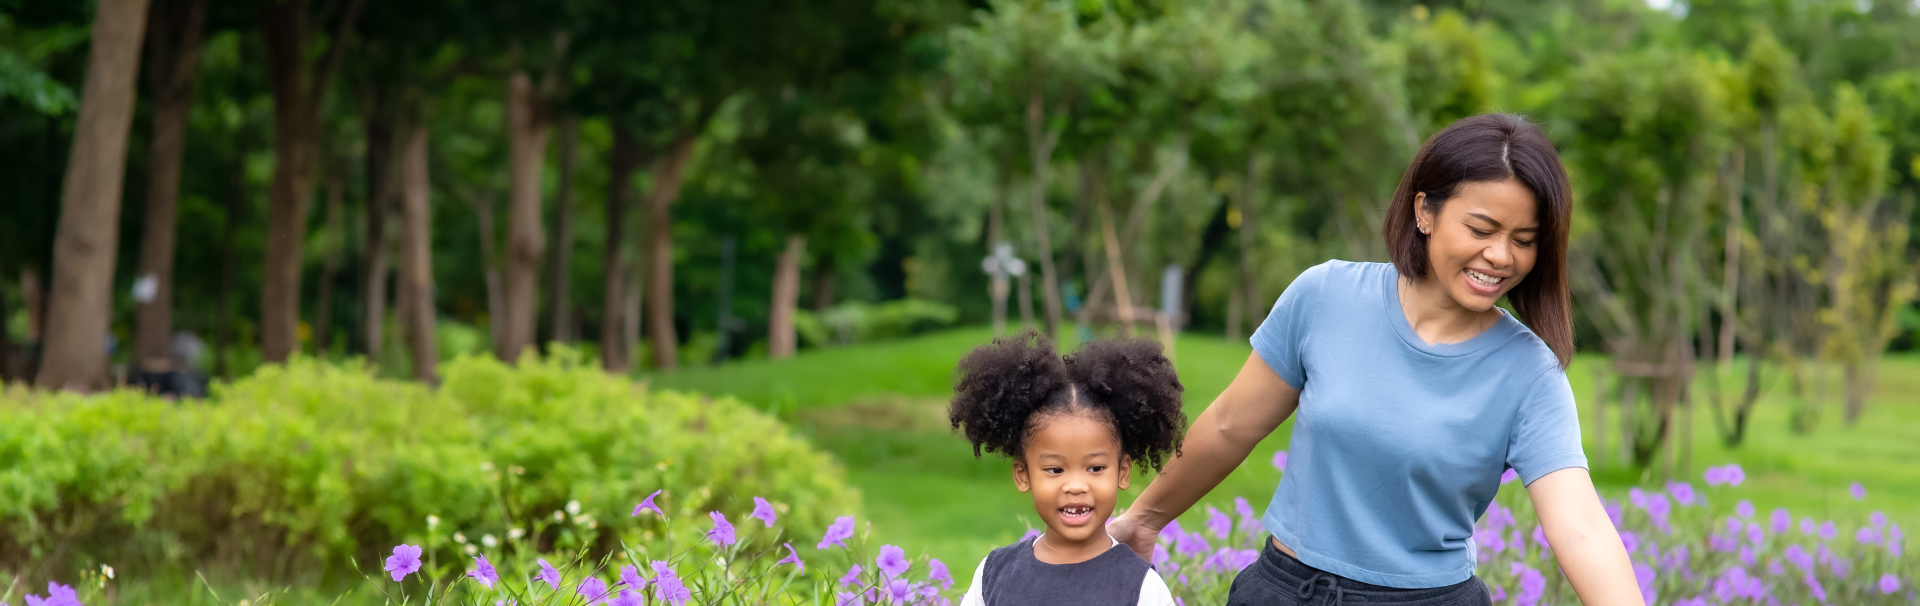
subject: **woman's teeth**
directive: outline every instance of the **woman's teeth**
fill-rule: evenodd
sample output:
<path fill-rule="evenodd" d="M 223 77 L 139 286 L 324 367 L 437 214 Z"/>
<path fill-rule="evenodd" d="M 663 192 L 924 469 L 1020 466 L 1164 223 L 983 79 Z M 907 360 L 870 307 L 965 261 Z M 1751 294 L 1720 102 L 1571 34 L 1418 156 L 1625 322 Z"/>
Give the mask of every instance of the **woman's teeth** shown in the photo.
<path fill-rule="evenodd" d="M 1472 279 L 1481 284 L 1488 286 L 1496 286 L 1504 279 L 1495 277 L 1469 269 L 1465 271 Z"/>

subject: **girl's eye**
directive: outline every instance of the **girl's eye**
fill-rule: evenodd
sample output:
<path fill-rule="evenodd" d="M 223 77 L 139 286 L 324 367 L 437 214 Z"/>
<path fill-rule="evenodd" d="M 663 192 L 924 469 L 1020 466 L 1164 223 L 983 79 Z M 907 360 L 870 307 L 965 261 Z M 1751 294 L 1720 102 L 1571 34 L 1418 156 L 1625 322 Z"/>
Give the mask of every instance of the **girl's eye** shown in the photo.
<path fill-rule="evenodd" d="M 1103 472 L 1107 467 L 1103 465 L 1097 465 L 1089 468 L 1090 472 L 1097 473 Z"/>
<path fill-rule="evenodd" d="M 1047 467 L 1042 469 L 1044 472 L 1049 474 L 1056 475 L 1062 473 L 1063 469 L 1056 467 Z"/>

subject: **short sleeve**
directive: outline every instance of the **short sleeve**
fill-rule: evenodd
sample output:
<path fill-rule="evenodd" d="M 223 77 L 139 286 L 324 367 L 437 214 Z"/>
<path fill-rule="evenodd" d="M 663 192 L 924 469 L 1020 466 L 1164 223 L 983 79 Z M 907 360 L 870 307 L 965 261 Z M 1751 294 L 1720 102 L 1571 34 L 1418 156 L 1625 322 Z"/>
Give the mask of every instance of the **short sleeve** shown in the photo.
<path fill-rule="evenodd" d="M 1537 377 L 1524 395 L 1509 435 L 1507 464 L 1517 472 L 1524 485 L 1552 472 L 1572 467 L 1589 467 L 1582 446 L 1578 411 L 1571 387 L 1563 370 L 1555 365 Z"/>
<path fill-rule="evenodd" d="M 1328 267 L 1324 264 L 1306 270 L 1288 286 L 1265 319 L 1255 331 L 1250 341 L 1254 352 L 1273 369 L 1276 374 L 1297 390 L 1302 389 L 1307 378 L 1302 354 L 1309 322 L 1309 315 Z"/>
<path fill-rule="evenodd" d="M 1156 571 L 1149 569 L 1145 575 L 1137 603 L 1137 606 L 1176 606 L 1176 602 L 1164 580 Z"/>
<path fill-rule="evenodd" d="M 982 591 L 982 579 L 984 575 L 984 568 L 987 558 L 983 557 L 977 566 L 970 585 L 960 602 L 961 606 L 985 606 Z"/>

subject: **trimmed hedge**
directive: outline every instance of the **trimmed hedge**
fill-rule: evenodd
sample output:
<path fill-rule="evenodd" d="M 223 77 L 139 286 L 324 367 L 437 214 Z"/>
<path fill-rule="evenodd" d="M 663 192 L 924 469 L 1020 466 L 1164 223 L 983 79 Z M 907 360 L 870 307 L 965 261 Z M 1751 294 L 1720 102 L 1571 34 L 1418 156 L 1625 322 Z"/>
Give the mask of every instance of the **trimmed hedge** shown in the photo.
<path fill-rule="evenodd" d="M 859 501 L 839 465 L 777 421 L 733 400 L 657 391 L 599 371 L 570 350 L 509 366 L 485 357 L 462 357 L 444 366 L 442 388 L 376 378 L 368 367 L 297 360 L 217 388 L 207 401 L 169 401 L 126 390 L 90 396 L 12 388 L 0 395 L 0 569 L 76 570 L 132 562 L 213 566 L 276 579 L 314 581 L 351 571 L 350 557 L 364 564 L 426 524 L 427 515 L 476 539 L 486 533 L 545 546 L 558 537 L 546 522 L 563 515 L 591 529 L 587 542 L 617 548 L 619 532 L 642 527 L 628 512 L 645 495 L 664 488 L 661 504 L 689 514 L 714 510 L 744 516 L 758 495 L 778 504 L 789 531 L 817 535 L 835 516 L 853 512 Z"/>

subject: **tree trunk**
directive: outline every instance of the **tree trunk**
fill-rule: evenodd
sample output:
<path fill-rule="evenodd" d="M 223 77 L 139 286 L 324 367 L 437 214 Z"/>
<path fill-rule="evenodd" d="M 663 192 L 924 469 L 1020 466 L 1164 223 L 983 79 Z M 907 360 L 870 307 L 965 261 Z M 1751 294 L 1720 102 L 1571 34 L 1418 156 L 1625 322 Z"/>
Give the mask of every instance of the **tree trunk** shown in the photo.
<path fill-rule="evenodd" d="M 413 378 L 429 384 L 437 384 L 437 349 L 434 336 L 433 287 L 431 263 L 430 206 L 430 185 L 428 169 L 428 128 L 423 124 L 414 124 L 409 128 L 402 152 L 401 165 L 402 191 L 402 250 L 400 268 L 402 287 L 407 293 L 407 307 L 400 312 L 405 315 L 406 342 L 411 355 Z"/>
<path fill-rule="evenodd" d="M 296 350 L 299 315 L 299 283 L 307 213 L 311 199 L 314 163 L 319 137 L 319 109 L 332 76 L 338 71 L 340 60 L 364 0 L 350 0 L 318 62 L 310 65 L 307 60 L 311 37 L 305 1 L 267 2 L 259 5 L 259 18 L 266 43 L 274 109 L 275 167 L 269 191 L 268 227 L 262 288 L 261 351 L 265 363 L 283 362 Z"/>
<path fill-rule="evenodd" d="M 501 340 L 495 342 L 495 354 L 499 359 L 510 362 L 518 358 L 524 349 L 533 344 L 536 311 L 539 264 L 544 250 L 544 231 L 541 224 L 540 199 L 545 150 L 551 127 L 544 104 L 526 72 L 516 72 L 509 77 L 507 104 L 510 160 L 507 246 L 503 266 L 503 314 L 493 320 L 501 325 Z"/>
<path fill-rule="evenodd" d="M 994 196 L 990 203 L 987 227 L 987 255 L 992 256 L 997 255 L 997 247 L 1005 238 L 1003 228 L 1003 210 L 1009 189 L 1007 169 L 996 162 L 996 171 Z M 991 273 L 990 294 L 992 306 L 991 321 L 994 335 L 998 336 L 1006 333 L 1006 311 L 1009 292 L 1008 273 L 1002 268 Z"/>
<path fill-rule="evenodd" d="M 1726 205 L 1725 258 L 1723 274 L 1723 288 L 1720 299 L 1721 328 L 1718 340 L 1718 371 L 1723 372 L 1732 370 L 1737 324 L 1737 294 L 1740 276 L 1741 235 L 1743 224 L 1743 211 L 1741 199 L 1744 188 L 1745 157 L 1743 148 L 1735 148 L 1730 161 L 1730 175 L 1726 180 Z"/>
<path fill-rule="evenodd" d="M 322 237 L 324 248 L 324 258 L 318 293 L 318 300 L 313 327 L 313 352 L 324 360 L 330 346 L 333 287 L 341 253 L 345 245 L 345 234 L 343 224 L 343 197 L 344 183 L 337 177 L 329 179 L 325 233 Z"/>
<path fill-rule="evenodd" d="M 568 117 L 560 123 L 559 175 L 554 214 L 555 231 L 554 238 L 555 248 L 550 270 L 551 288 L 548 298 L 549 318 L 549 341 L 565 343 L 572 342 L 570 285 L 573 240 L 572 204 L 578 123 L 576 118 Z"/>
<path fill-rule="evenodd" d="M 1257 231 L 1255 217 L 1256 197 L 1261 179 L 1258 153 L 1249 153 L 1246 171 L 1246 180 L 1239 205 L 1240 215 L 1238 230 L 1240 248 L 1239 277 L 1242 284 L 1241 292 L 1247 297 L 1246 312 L 1250 328 L 1257 329 L 1264 322 L 1269 310 L 1269 304 L 1261 297 L 1255 265 L 1255 252 Z"/>
<path fill-rule="evenodd" d="M 648 228 L 650 232 L 649 275 L 650 283 L 647 289 L 650 332 L 653 341 L 655 365 L 663 371 L 677 368 L 677 336 L 673 321 L 673 268 L 670 205 L 678 196 L 687 166 L 692 157 L 697 137 L 690 133 L 681 135 L 668 156 L 655 166 L 653 190 L 649 194 Z"/>
<path fill-rule="evenodd" d="M 389 259 L 386 223 L 392 205 L 388 175 L 392 166 L 393 137 L 389 100 L 384 91 L 376 90 L 366 114 L 365 189 L 364 233 L 362 240 L 364 262 L 361 338 L 363 351 L 368 359 L 377 364 L 381 356 L 384 337 Z"/>
<path fill-rule="evenodd" d="M 632 177 L 640 158 L 640 145 L 628 128 L 616 123 L 612 125 L 613 141 L 609 156 L 609 177 L 605 211 L 606 229 L 605 247 L 603 253 L 603 305 L 600 341 L 602 366 L 608 373 L 623 374 L 631 367 L 633 352 L 627 347 L 626 326 L 641 320 L 626 314 L 624 281 L 628 273 L 625 257 L 625 236 Z"/>
<path fill-rule="evenodd" d="M 1130 334 L 1133 328 L 1133 313 L 1128 283 L 1124 273 L 1124 264 L 1121 257 L 1120 244 L 1109 205 L 1105 199 L 1096 199 L 1103 244 L 1107 259 L 1107 264 L 1116 301 L 1118 321 L 1122 335 Z"/>
<path fill-rule="evenodd" d="M 825 252 L 815 260 L 812 277 L 811 291 L 813 296 L 813 302 L 812 307 L 815 312 L 823 312 L 830 308 L 833 303 L 834 280 L 836 271 L 836 260 L 832 252 Z"/>
<path fill-rule="evenodd" d="M 804 254 L 806 239 L 804 235 L 794 234 L 788 236 L 785 250 L 778 256 L 772 288 L 772 307 L 769 322 L 768 348 L 769 356 L 774 359 L 785 359 L 793 356 L 797 348 L 794 318 L 798 303 L 801 271 L 801 258 Z"/>
<path fill-rule="evenodd" d="M 61 210 L 54 248 L 54 268 L 42 362 L 37 382 L 41 388 L 91 390 L 108 387 L 106 343 L 111 312 L 111 293 L 128 135 L 135 103 L 135 81 L 147 7 L 147 0 L 100 0 L 92 30 L 88 67 L 61 199 Z"/>
<path fill-rule="evenodd" d="M 481 251 L 482 268 L 489 322 L 490 342 L 497 349 L 504 340 L 504 317 L 507 313 L 501 278 L 500 261 L 497 254 L 495 240 L 497 232 L 493 219 L 492 200 L 477 193 L 470 188 L 463 187 L 464 194 L 475 211 Z"/>
<path fill-rule="evenodd" d="M 1030 147 L 1031 208 L 1041 270 L 1042 290 L 1045 301 L 1045 333 L 1050 337 L 1057 337 L 1057 326 L 1061 323 L 1062 299 L 1056 275 L 1049 233 L 1046 206 L 1047 171 L 1051 154 L 1059 139 L 1061 131 L 1057 129 L 1047 133 L 1044 121 L 1044 99 L 1037 89 L 1030 96 L 1027 111 L 1027 128 Z"/>
<path fill-rule="evenodd" d="M 152 10 L 147 24 L 148 78 L 152 91 L 152 131 L 150 144 L 144 228 L 138 274 L 156 285 L 153 298 L 137 307 L 133 364 L 143 370 L 155 372 L 170 370 L 171 344 L 172 278 L 176 236 L 178 195 L 184 139 L 191 107 L 193 84 L 199 57 L 208 0 L 164 1 Z"/>

